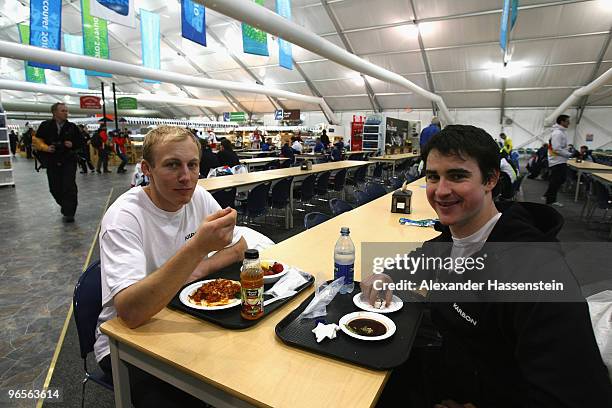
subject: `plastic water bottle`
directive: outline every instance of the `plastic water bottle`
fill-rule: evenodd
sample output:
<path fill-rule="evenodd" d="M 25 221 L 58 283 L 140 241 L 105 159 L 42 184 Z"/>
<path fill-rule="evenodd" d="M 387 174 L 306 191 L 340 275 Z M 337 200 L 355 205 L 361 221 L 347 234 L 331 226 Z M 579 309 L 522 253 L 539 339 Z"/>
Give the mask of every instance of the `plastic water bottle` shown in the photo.
<path fill-rule="evenodd" d="M 349 235 L 350 231 L 348 227 L 341 227 L 341 235 L 337 241 L 334 250 L 334 280 L 339 278 L 341 275 L 345 277 L 344 285 L 340 290 L 341 294 L 351 293 L 354 288 L 354 272 L 355 250 L 354 244 Z"/>

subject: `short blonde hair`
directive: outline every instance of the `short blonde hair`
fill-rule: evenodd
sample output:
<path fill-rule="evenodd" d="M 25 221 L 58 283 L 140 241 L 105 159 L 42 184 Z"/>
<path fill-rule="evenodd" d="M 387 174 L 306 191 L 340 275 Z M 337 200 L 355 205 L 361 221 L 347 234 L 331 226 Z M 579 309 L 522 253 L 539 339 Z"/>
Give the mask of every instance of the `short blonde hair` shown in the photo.
<path fill-rule="evenodd" d="M 192 133 L 188 129 L 177 126 L 162 125 L 148 132 L 145 137 L 143 145 L 143 159 L 152 166 L 154 166 L 154 148 L 155 146 L 171 142 L 180 142 L 188 139 L 193 141 L 197 147 L 198 151 L 198 159 L 201 154 L 201 146 Z"/>

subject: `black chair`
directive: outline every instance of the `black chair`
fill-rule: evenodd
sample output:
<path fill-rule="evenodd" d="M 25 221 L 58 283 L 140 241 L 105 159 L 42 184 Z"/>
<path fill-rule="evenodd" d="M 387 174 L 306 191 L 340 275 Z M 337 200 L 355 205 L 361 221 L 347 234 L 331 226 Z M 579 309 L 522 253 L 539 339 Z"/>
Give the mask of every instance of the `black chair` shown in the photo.
<path fill-rule="evenodd" d="M 213 197 L 219 204 L 223 208 L 231 207 L 234 208 L 235 206 L 236 191 L 237 191 L 236 187 L 234 187 L 216 191 L 211 193 Z"/>
<path fill-rule="evenodd" d="M 387 194 L 387 192 L 385 188 L 382 184 L 372 182 L 368 182 L 367 184 L 366 182 L 366 191 L 369 196 L 370 196 L 371 200 L 381 197 Z"/>
<path fill-rule="evenodd" d="M 311 206 L 309 203 L 315 195 L 315 191 L 316 175 L 312 174 L 305 178 L 302 182 L 300 186 L 294 189 L 294 196 L 299 200 L 302 205 L 307 206 Z M 299 211 L 306 211 L 299 208 L 295 208 Z"/>
<path fill-rule="evenodd" d="M 334 216 L 338 215 L 351 210 L 355 208 L 350 204 L 343 200 L 336 198 L 332 198 L 329 202 L 330 208 Z"/>
<path fill-rule="evenodd" d="M 264 166 L 264 170 L 271 170 L 280 168 L 280 161 L 278 160 L 274 160 L 269 162 Z"/>
<path fill-rule="evenodd" d="M 285 160 L 282 160 L 280 163 L 280 167 L 278 168 L 287 168 L 291 167 L 292 164 L 292 160 L 289 158 Z"/>
<path fill-rule="evenodd" d="M 371 201 L 371 197 L 365 192 L 364 191 L 356 190 L 354 194 L 357 206 L 360 206 L 367 203 Z"/>
<path fill-rule="evenodd" d="M 605 220 L 606 216 L 608 212 L 612 207 L 612 194 L 606 185 L 594 179 L 591 184 L 592 188 L 592 198 L 591 207 L 588 213 L 588 223 L 590 224 L 591 220 L 596 209 L 600 209 L 604 210 L 603 219 Z"/>
<path fill-rule="evenodd" d="M 374 168 L 372 176 L 369 178 L 372 180 L 382 180 L 382 175 L 384 168 L 384 167 L 383 163 L 379 162 L 377 162 Z"/>
<path fill-rule="evenodd" d="M 318 196 L 327 196 L 328 192 L 330 173 L 329 171 L 327 172 L 320 173 L 317 179 L 315 187 L 315 195 Z"/>
<path fill-rule="evenodd" d="M 248 192 L 246 201 L 239 210 L 240 214 L 244 215 L 247 221 L 251 218 L 259 217 L 268 213 L 268 195 L 270 188 L 271 182 L 266 182 L 258 185 Z"/>
<path fill-rule="evenodd" d="M 108 378 L 99 368 L 91 372 L 87 368 L 87 355 L 93 351 L 96 338 L 95 332 L 99 315 L 102 310 L 101 289 L 101 273 L 100 262 L 99 260 L 92 263 L 81 275 L 75 287 L 73 297 L 73 304 L 74 316 L 79 342 L 80 352 L 84 365 L 85 376 L 82 382 L 82 392 L 81 407 L 84 407 L 85 390 L 86 384 L 90 380 L 113 392 L 113 387 L 112 378 Z"/>
<path fill-rule="evenodd" d="M 335 174 L 332 183 L 332 189 L 330 190 L 341 193 L 340 194 L 342 199 L 344 199 L 344 189 L 346 182 L 347 169 L 342 169 Z"/>
<path fill-rule="evenodd" d="M 285 210 L 285 227 L 289 230 L 290 202 L 290 191 L 293 180 L 293 177 L 288 177 L 279 181 L 272 187 L 271 191 L 271 195 L 269 199 L 269 203 L 272 209 L 280 209 Z"/>
<path fill-rule="evenodd" d="M 330 219 L 331 218 L 327 215 L 319 212 L 313 212 L 305 215 L 304 220 L 304 225 L 306 229 L 309 229 Z"/>

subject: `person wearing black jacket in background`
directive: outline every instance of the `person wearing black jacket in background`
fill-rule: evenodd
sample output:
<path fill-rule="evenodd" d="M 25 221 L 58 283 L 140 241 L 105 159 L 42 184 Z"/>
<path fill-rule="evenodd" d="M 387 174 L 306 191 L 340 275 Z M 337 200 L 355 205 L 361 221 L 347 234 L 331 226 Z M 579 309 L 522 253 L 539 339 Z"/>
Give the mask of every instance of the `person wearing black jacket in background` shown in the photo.
<path fill-rule="evenodd" d="M 235 166 L 239 164 L 239 159 L 237 155 L 233 150 L 231 142 L 227 139 L 223 139 L 220 144 L 220 149 L 217 155 L 219 166 L 227 166 L 231 167 Z"/>
<path fill-rule="evenodd" d="M 427 294 L 432 326 L 442 335 L 442 345 L 430 362 L 423 364 L 436 372 L 427 385 L 435 389 L 436 407 L 452 408 L 474 406 L 478 408 L 501 407 L 569 407 L 574 408 L 608 406 L 612 398 L 612 387 L 595 340 L 588 309 L 564 260 L 561 250 L 557 252 L 542 244 L 548 242 L 553 249 L 558 247 L 556 236 L 563 223 L 563 217 L 554 209 L 541 204 L 516 202 L 494 204 L 492 194 L 500 173 L 497 144 L 484 130 L 471 126 L 451 125 L 431 139 L 422 153 L 425 163 L 427 199 L 441 221 L 436 226 L 441 235 L 425 243 L 420 251 L 428 256 L 470 257 L 474 259 L 486 252 L 489 262 L 483 272 L 427 271 L 422 275 L 438 281 L 464 281 L 484 276 L 490 279 L 500 276 L 513 276 L 515 283 L 526 277 L 539 279 L 542 275 L 542 264 L 547 264 L 553 277 L 566 281 L 575 301 L 517 301 L 512 298 L 487 297 L 479 301 L 470 301 L 484 298 L 482 291 L 465 291 L 454 301 L 439 296 L 449 295 L 436 290 Z M 402 366 L 390 379 L 378 406 L 383 406 L 390 398 L 384 394 L 404 393 L 411 383 L 420 377 Z M 543 258 L 539 260 L 516 258 L 517 248 L 523 250 L 528 247 Z"/>
<path fill-rule="evenodd" d="M 320 139 L 323 144 L 325 148 L 325 149 L 329 148 L 330 144 L 331 143 L 328 135 L 327 134 L 325 129 L 323 129 L 321 134 Z"/>
<path fill-rule="evenodd" d="M 81 151 L 79 159 L 79 164 L 81 167 L 81 171 L 80 173 L 84 174 L 88 174 L 87 168 L 93 172 L 94 171 L 94 167 L 91 161 L 90 155 L 89 144 L 91 138 L 89 132 L 85 126 L 82 124 L 78 126 L 83 141 L 83 145 Z"/>
<path fill-rule="evenodd" d="M 216 154 L 212 150 L 209 145 L 208 140 L 204 139 L 200 139 L 201 148 L 200 169 L 200 178 L 207 178 L 209 171 L 214 168 L 219 167 L 219 162 Z"/>
<path fill-rule="evenodd" d="M 60 206 L 64 222 L 73 222 L 78 202 L 77 196 L 78 192 L 75 179 L 76 175 L 78 153 L 82 150 L 83 144 L 81 133 L 75 124 L 68 121 L 68 109 L 64 103 L 56 103 L 50 108 L 54 118 L 42 122 L 34 139 L 34 143 L 43 164 L 47 169 L 47 175 L 50 191 L 55 200 Z"/>

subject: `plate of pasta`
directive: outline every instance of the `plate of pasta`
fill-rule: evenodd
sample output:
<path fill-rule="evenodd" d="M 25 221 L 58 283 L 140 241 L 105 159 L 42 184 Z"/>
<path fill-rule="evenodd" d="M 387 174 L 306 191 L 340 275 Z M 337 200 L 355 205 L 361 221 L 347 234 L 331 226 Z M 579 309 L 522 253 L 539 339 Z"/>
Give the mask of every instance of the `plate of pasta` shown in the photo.
<path fill-rule="evenodd" d="M 225 309 L 240 305 L 241 301 L 241 287 L 240 282 L 226 279 L 214 279 L 195 282 L 187 286 L 180 292 L 179 297 L 180 301 L 185 305 L 192 308 L 202 310 L 218 310 Z"/>

